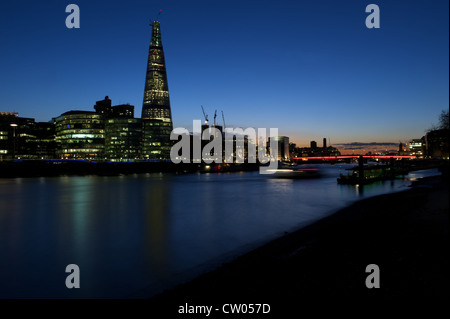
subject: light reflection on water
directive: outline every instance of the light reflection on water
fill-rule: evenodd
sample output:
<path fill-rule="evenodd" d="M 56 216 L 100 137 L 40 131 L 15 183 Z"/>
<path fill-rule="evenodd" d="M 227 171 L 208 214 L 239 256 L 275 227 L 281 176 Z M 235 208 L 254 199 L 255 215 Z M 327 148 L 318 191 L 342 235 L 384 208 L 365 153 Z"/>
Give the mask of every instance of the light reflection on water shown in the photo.
<path fill-rule="evenodd" d="M 335 166 L 323 165 L 324 176 L 319 179 L 297 180 L 271 178 L 254 172 L 225 174 L 202 174 L 180 175 L 151 174 L 105 177 L 101 176 L 0 179 L 0 298 L 102 298 L 145 297 L 193 276 L 226 260 L 283 234 L 311 223 L 361 198 L 408 189 L 409 179 L 438 174 L 437 170 L 413 172 L 404 179 L 381 182 L 361 188 L 347 185 L 337 185 L 336 178 L 350 166 Z M 65 286 L 65 265 L 76 263 L 81 270 L 81 288 L 68 290 Z"/>

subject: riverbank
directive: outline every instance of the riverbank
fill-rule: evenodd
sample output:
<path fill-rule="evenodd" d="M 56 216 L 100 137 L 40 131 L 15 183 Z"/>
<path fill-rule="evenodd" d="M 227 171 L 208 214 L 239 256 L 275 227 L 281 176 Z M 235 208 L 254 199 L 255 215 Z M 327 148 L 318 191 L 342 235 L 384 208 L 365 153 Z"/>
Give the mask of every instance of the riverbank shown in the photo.
<path fill-rule="evenodd" d="M 175 164 L 170 161 L 147 161 L 115 162 L 104 160 L 58 159 L 18 159 L 16 160 L 4 160 L 0 161 L 0 178 L 50 177 L 59 176 L 83 176 L 87 175 L 110 176 L 152 173 L 172 173 L 176 174 L 195 173 L 219 173 L 232 172 L 255 171 L 259 170 L 260 163 L 234 163 L 212 164 L 183 163 Z M 426 159 L 428 160 L 414 160 L 401 163 L 405 174 L 409 171 L 434 168 L 444 169 L 448 169 L 448 161 Z"/>
<path fill-rule="evenodd" d="M 176 314 L 180 305 L 212 305 L 219 308 L 223 303 L 269 303 L 273 313 L 292 313 L 311 302 L 324 304 L 339 301 L 349 304 L 359 302 L 398 301 L 420 300 L 423 304 L 427 300 L 447 301 L 449 296 L 448 290 L 449 278 L 449 181 L 439 176 L 416 181 L 410 190 L 364 199 L 314 224 L 284 236 L 238 258 L 234 261 L 223 265 L 217 270 L 207 273 L 188 283 L 180 285 L 149 300 L 149 310 Z M 368 264 L 377 264 L 380 270 L 380 288 L 367 289 L 365 282 L 368 275 L 365 271 Z"/>
<path fill-rule="evenodd" d="M 0 161 L 0 178 L 33 177 L 75 176 L 95 175 L 102 176 L 110 176 L 134 174 L 155 173 L 169 173 L 180 174 L 202 172 L 200 173 L 211 172 L 255 171 L 259 169 L 259 165 L 250 163 L 217 165 L 207 165 L 192 163 L 183 163 L 175 164 L 170 161 L 148 161 L 126 162 L 95 161 L 81 160 L 73 160 L 53 159 L 51 160 L 18 160 Z"/>

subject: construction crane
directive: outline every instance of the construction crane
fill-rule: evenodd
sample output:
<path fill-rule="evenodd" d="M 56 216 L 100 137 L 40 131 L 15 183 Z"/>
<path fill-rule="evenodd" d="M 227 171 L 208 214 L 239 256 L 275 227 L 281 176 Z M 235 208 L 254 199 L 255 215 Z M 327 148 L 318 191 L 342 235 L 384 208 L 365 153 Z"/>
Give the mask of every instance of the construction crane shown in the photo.
<path fill-rule="evenodd" d="M 215 110 L 214 117 L 214 128 L 216 126 L 216 122 L 217 110 Z"/>
<path fill-rule="evenodd" d="M 208 123 L 208 118 L 207 114 L 206 114 L 204 109 L 203 106 L 201 106 L 202 110 L 205 120 L 205 125 L 209 124 Z"/>
<path fill-rule="evenodd" d="M 226 126 L 225 127 L 225 122 L 223 110 L 222 112 L 221 110 L 223 122 L 223 130 L 225 130 Z"/>

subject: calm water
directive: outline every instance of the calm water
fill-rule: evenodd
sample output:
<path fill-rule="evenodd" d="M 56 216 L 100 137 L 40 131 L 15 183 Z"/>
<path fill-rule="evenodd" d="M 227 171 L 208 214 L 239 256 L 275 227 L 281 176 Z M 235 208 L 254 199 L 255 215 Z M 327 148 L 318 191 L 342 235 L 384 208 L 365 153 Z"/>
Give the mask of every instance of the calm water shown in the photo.
<path fill-rule="evenodd" d="M 381 182 L 365 187 L 362 193 L 358 187 L 337 184 L 336 179 L 346 166 L 322 165 L 325 176 L 319 179 L 303 180 L 275 179 L 254 172 L 221 174 L 176 175 L 154 174 L 107 177 L 94 176 L 70 177 L 0 179 L 0 298 L 111 298 L 146 297 L 173 285 L 189 279 L 259 245 L 293 230 L 311 223 L 361 198 L 407 189 L 411 179 L 438 174 L 437 170 L 417 171 L 400 180 Z M 81 289 L 66 289 L 65 266 L 74 263 L 80 267 Z"/>

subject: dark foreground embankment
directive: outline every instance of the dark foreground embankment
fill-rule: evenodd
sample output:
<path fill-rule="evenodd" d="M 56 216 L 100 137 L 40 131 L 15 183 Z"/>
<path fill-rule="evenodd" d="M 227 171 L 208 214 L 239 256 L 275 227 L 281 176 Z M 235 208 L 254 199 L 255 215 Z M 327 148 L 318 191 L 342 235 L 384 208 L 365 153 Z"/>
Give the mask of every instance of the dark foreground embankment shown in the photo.
<path fill-rule="evenodd" d="M 362 301 L 370 303 L 375 307 L 380 300 L 403 301 L 417 300 L 422 303 L 428 300 L 447 301 L 449 296 L 449 184 L 440 177 L 433 177 L 419 181 L 412 189 L 398 193 L 383 195 L 359 201 L 333 215 L 305 228 L 284 236 L 188 283 L 180 285 L 153 298 L 148 303 L 149 309 L 167 314 L 171 313 L 176 315 L 180 305 L 213 305 L 220 308 L 223 303 L 269 303 L 273 313 L 301 313 L 301 308 L 311 303 L 320 304 L 326 309 L 329 302 L 341 301 L 350 306 Z M 380 270 L 380 288 L 367 289 L 365 282 L 367 277 L 366 266 L 370 264 L 377 264 Z"/>

